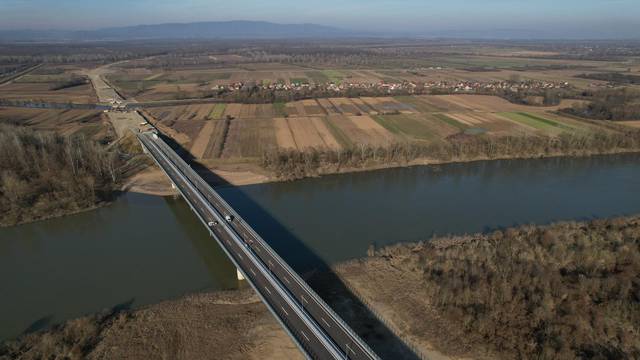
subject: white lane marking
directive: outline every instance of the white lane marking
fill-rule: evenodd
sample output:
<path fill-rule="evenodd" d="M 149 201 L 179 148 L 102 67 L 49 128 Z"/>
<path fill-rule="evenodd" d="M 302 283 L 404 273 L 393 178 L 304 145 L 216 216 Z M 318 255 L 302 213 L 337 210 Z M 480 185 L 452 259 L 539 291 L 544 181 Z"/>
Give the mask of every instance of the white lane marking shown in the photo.
<path fill-rule="evenodd" d="M 270 294 L 272 294 L 268 287 L 266 286 L 264 286 L 264 289 Z"/>
<path fill-rule="evenodd" d="M 321 316 L 321 320 L 325 323 L 328 328 L 331 328 L 331 325 L 322 317 Z"/>
<path fill-rule="evenodd" d="M 355 350 L 354 352 L 353 349 L 350 348 L 349 344 L 346 344 L 347 351 L 347 355 L 348 355 L 350 351 L 353 354 L 355 354 Z"/>
<path fill-rule="evenodd" d="M 281 308 L 284 312 L 286 315 L 286 316 L 290 316 L 289 315 L 285 308 L 281 306 Z"/>
<path fill-rule="evenodd" d="M 321 337 L 319 337 L 319 340 L 324 343 L 328 343 Z M 335 356 L 339 355 L 335 350 L 331 353 Z M 282 294 L 283 290 L 281 290 L 278 286 L 277 290 Z M 161 156 L 166 157 L 162 151 L 160 153 Z M 292 301 L 288 300 L 285 296 L 285 301 L 291 302 Z M 309 338 L 305 335 L 307 334 L 303 334 L 308 341 Z M 172 163 L 168 163 L 168 165 L 173 166 L 174 166 Z M 190 186 L 185 182 L 185 185 L 186 183 L 188 188 Z M 316 334 L 315 328 L 314 330 L 314 334 Z M 181 176 L 180 172 L 177 175 Z M 261 272 L 264 272 L 265 268 L 264 270 L 261 270 Z M 268 289 L 266 290 L 270 293 L 271 293 Z M 274 264 L 270 262 L 272 266 Z M 329 347 L 328 347 L 328 349 L 333 349 Z M 294 306 L 294 310 L 296 310 L 295 308 Z M 304 314 L 302 314 L 303 316 L 304 318 Z M 198 195 L 197 192 L 196 195 Z M 269 250 L 268 248 L 267 251 Z"/>
<path fill-rule="evenodd" d="M 250 268 L 251 273 L 255 276 L 256 276 L 256 274 L 254 270 L 252 269 L 254 268 Z"/>
<path fill-rule="evenodd" d="M 310 341 L 306 334 L 305 335 L 304 331 L 301 330 L 301 334 L 304 336 L 307 341 Z"/>
<path fill-rule="evenodd" d="M 286 276 L 283 276 L 284 281 L 288 284 L 290 284 L 290 282 Z"/>

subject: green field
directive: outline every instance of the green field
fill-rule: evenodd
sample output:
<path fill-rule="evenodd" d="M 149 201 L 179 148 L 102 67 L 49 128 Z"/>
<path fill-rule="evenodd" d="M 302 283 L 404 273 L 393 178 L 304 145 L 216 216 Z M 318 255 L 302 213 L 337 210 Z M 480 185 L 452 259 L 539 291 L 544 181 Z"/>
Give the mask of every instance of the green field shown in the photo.
<path fill-rule="evenodd" d="M 288 116 L 287 112 L 286 111 L 286 103 L 284 102 L 276 102 L 272 104 L 275 112 L 275 116 L 278 117 L 284 117 Z"/>
<path fill-rule="evenodd" d="M 426 113 L 435 112 L 441 111 L 441 110 L 423 101 L 419 98 L 415 96 L 396 96 L 395 99 L 402 103 L 410 105 L 418 111 L 422 113 Z"/>
<path fill-rule="evenodd" d="M 391 132 L 398 135 L 409 138 L 414 138 L 424 140 L 432 140 L 436 138 L 436 134 L 423 122 L 421 121 L 406 115 L 377 115 L 372 118 L 386 129 Z"/>
<path fill-rule="evenodd" d="M 468 129 L 469 128 L 467 125 L 460 122 L 446 115 L 441 113 L 436 113 L 438 114 L 433 114 L 434 117 L 443 122 L 458 129 L 463 131 Z"/>
<path fill-rule="evenodd" d="M 222 103 L 218 103 L 220 104 L 215 104 L 214 108 L 211 111 L 208 117 L 210 119 L 221 119 L 223 115 L 226 108 L 226 104 Z"/>
<path fill-rule="evenodd" d="M 68 81 L 73 78 L 73 74 L 49 75 L 37 75 L 29 74 L 21 77 L 13 81 L 16 83 L 49 83 L 64 82 Z"/>
<path fill-rule="evenodd" d="M 200 83 L 209 82 L 217 80 L 225 80 L 230 79 L 232 73 L 225 73 L 219 72 L 215 73 L 199 72 L 177 72 L 175 73 L 166 73 L 154 79 L 154 81 L 158 81 L 172 83 L 181 84 Z"/>
<path fill-rule="evenodd" d="M 509 119 L 540 130 L 562 130 L 569 131 L 576 130 L 572 127 L 555 121 L 540 117 L 540 116 L 524 112 L 504 112 L 498 114 Z"/>
<path fill-rule="evenodd" d="M 322 72 L 329 80 L 329 82 L 338 83 L 340 83 L 344 77 L 344 74 L 336 70 L 323 70 Z"/>
<path fill-rule="evenodd" d="M 293 84 L 297 83 L 298 84 L 307 84 L 309 83 L 309 79 L 307 78 L 291 78 L 290 81 Z"/>
<path fill-rule="evenodd" d="M 305 74 L 313 83 L 318 84 L 323 84 L 329 82 L 329 77 L 322 72 L 320 71 L 309 71 L 305 72 Z"/>
<path fill-rule="evenodd" d="M 354 146 L 354 142 L 327 117 L 322 117 L 323 121 L 327 126 L 333 136 L 340 145 L 345 148 L 349 148 Z"/>
<path fill-rule="evenodd" d="M 156 80 L 157 79 L 164 75 L 166 73 L 161 72 L 149 76 L 144 79 L 146 81 Z"/>

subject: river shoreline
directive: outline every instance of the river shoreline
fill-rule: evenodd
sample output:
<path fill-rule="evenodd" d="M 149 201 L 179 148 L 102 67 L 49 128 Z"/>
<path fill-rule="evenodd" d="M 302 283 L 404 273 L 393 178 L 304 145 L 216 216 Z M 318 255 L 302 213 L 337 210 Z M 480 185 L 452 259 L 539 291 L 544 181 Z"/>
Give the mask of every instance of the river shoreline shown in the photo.
<path fill-rule="evenodd" d="M 408 168 L 424 166 L 436 166 L 454 164 L 466 164 L 480 162 L 491 162 L 505 160 L 529 160 L 563 158 L 574 159 L 612 156 L 630 154 L 640 154 L 640 150 L 615 150 L 603 152 L 597 152 L 586 154 L 556 154 L 532 157 L 522 156 L 505 156 L 492 158 L 484 157 L 469 159 L 458 159 L 451 161 L 444 161 L 429 159 L 417 159 L 403 164 L 399 163 L 387 164 L 376 164 L 364 167 L 345 167 L 338 170 L 320 170 L 319 174 L 298 179 L 285 179 L 261 173 L 245 168 L 236 169 L 229 167 L 212 168 L 208 170 L 225 182 L 224 184 L 213 184 L 213 188 L 243 186 L 274 183 L 293 182 L 311 178 L 320 178 L 335 175 L 343 175 L 370 172 L 382 170 Z M 135 175 L 126 184 L 123 189 L 127 191 L 157 196 L 169 196 L 179 194 L 171 188 L 171 184 L 163 173 L 158 169 L 153 170 L 144 170 L 142 174 Z"/>
<path fill-rule="evenodd" d="M 343 168 L 338 171 L 321 172 L 317 175 L 293 180 L 289 180 L 258 173 L 247 168 L 225 167 L 208 169 L 225 184 L 212 184 L 213 188 L 245 186 L 274 183 L 292 182 L 312 178 L 320 178 L 335 175 L 343 175 L 393 169 L 407 168 L 425 166 L 436 166 L 454 164 L 464 164 L 480 162 L 489 162 L 505 160 L 529 160 L 563 158 L 572 159 L 600 157 L 640 153 L 640 150 L 616 150 L 608 152 L 601 152 L 590 154 L 561 154 L 533 157 L 509 156 L 494 158 L 477 158 L 465 160 L 443 161 L 424 159 L 414 160 L 405 164 L 378 164 L 366 167 L 350 168 Z M 162 197 L 179 195 L 161 170 L 152 166 L 128 178 L 122 186 L 118 196 L 128 192 Z M 7 228 L 63 217 L 75 215 L 83 212 L 92 211 L 110 205 L 113 201 L 98 203 L 91 207 L 52 215 L 46 217 L 28 220 L 13 224 L 0 224 L 0 228 Z"/>
<path fill-rule="evenodd" d="M 0 358 L 19 354 L 33 356 L 66 351 L 91 359 L 122 358 L 137 358 L 149 355 L 182 359 L 207 359 L 212 353 L 225 354 L 225 358 L 236 359 L 244 358 L 259 359 L 301 358 L 300 353 L 254 292 L 245 285 L 241 289 L 190 294 L 180 298 L 146 306 L 133 310 L 123 307 L 67 321 L 48 330 L 33 333 L 0 343 Z M 609 231 L 629 237 L 626 242 L 632 241 L 640 226 L 640 216 L 621 217 L 584 222 L 558 222 L 547 225 L 512 228 L 494 232 L 452 237 L 434 238 L 425 242 L 396 244 L 373 251 L 367 257 L 350 260 L 332 266 L 332 271 L 360 301 L 398 337 L 420 355 L 439 360 L 509 358 L 514 354 L 509 351 L 497 351 L 487 339 L 467 329 L 448 315 L 434 302 L 433 295 L 424 289 L 421 266 L 430 263 L 420 259 L 454 252 L 493 247 L 508 240 L 509 234 L 526 234 L 537 244 L 538 234 L 572 233 L 580 239 L 604 239 L 593 242 L 607 247 Z M 374 349 L 384 349 L 385 343 L 364 319 L 354 318 L 354 304 L 338 292 L 326 301 L 359 332 L 367 328 L 368 340 Z M 318 283 L 325 273 L 312 275 L 310 281 Z M 551 254 L 557 251 L 543 244 Z"/>
<path fill-rule="evenodd" d="M 95 204 L 91 207 L 73 210 L 68 212 L 62 211 L 59 213 L 53 214 L 43 217 L 21 221 L 16 223 L 8 224 L 0 223 L 0 229 L 20 226 L 44 221 L 76 215 L 86 212 L 92 211 L 111 205 L 114 201 L 106 201 Z M 119 193 L 116 197 L 121 195 Z"/>

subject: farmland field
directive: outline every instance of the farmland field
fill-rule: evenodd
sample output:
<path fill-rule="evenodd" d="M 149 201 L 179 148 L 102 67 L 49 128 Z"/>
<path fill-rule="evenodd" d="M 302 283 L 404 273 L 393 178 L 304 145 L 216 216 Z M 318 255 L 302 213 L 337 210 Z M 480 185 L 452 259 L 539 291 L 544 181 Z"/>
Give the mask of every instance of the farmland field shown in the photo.
<path fill-rule="evenodd" d="M 209 115 L 210 120 L 211 119 L 218 119 L 222 118 L 223 115 L 227 104 L 221 103 L 220 104 L 216 104 L 211 111 Z"/>
<path fill-rule="evenodd" d="M 38 130 L 51 131 L 56 131 L 62 134 L 69 135 L 82 135 L 100 140 L 112 134 L 105 118 L 102 113 L 94 110 L 63 110 L 41 109 L 6 108 L 0 107 L 0 124 L 10 124 L 31 127 Z"/>
<path fill-rule="evenodd" d="M 408 138 L 413 138 L 423 140 L 437 140 L 438 134 L 432 130 L 426 121 L 413 118 L 407 115 L 376 115 L 372 117 L 386 129 L 395 134 Z"/>
<path fill-rule="evenodd" d="M 539 115 L 535 115 L 530 113 L 522 112 L 510 112 L 506 113 L 500 113 L 499 115 L 519 123 L 545 132 L 552 133 L 575 130 L 574 128 L 562 122 L 550 120 Z"/>
<path fill-rule="evenodd" d="M 513 104 L 499 98 L 488 96 L 448 95 L 444 96 L 431 96 L 364 98 L 342 98 L 310 99 L 284 103 L 264 104 L 217 104 L 176 106 L 151 109 L 150 114 L 159 121 L 184 136 L 184 145 L 191 150 L 195 157 L 213 158 L 211 149 L 215 146 L 222 147 L 221 159 L 257 158 L 266 149 L 339 149 L 360 145 L 386 146 L 398 142 L 414 141 L 424 143 L 441 142 L 453 135 L 462 134 L 469 136 L 557 136 L 563 133 L 586 133 L 598 131 L 608 131 L 596 125 L 564 117 L 554 112 L 557 107 L 535 107 Z M 222 119 L 227 119 L 227 115 L 231 118 L 225 130 Z"/>

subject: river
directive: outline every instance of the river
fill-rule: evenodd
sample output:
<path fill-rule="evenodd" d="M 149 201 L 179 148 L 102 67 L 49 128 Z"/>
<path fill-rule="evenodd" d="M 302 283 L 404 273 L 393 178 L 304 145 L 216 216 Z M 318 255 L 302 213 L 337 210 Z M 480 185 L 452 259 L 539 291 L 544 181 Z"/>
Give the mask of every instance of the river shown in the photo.
<path fill-rule="evenodd" d="M 292 182 L 221 188 L 220 192 L 257 231 L 300 273 L 348 259 L 365 256 L 370 245 L 381 246 L 397 243 L 427 240 L 434 235 L 469 233 L 528 223 L 544 224 L 560 220 L 580 220 L 640 213 L 640 155 L 618 155 L 586 158 L 562 158 L 531 160 L 511 160 L 392 169 L 322 177 Z M 137 194 L 126 194 L 107 207 L 71 216 L 0 230 L 0 339 L 12 338 L 26 331 L 36 330 L 57 322 L 115 306 L 141 306 L 199 291 L 236 288 L 235 269 L 182 200 L 174 197 L 163 198 Z"/>

